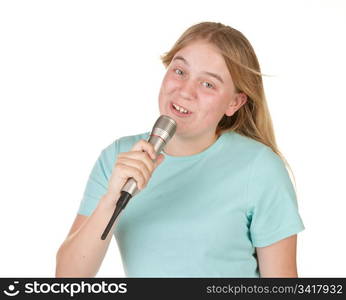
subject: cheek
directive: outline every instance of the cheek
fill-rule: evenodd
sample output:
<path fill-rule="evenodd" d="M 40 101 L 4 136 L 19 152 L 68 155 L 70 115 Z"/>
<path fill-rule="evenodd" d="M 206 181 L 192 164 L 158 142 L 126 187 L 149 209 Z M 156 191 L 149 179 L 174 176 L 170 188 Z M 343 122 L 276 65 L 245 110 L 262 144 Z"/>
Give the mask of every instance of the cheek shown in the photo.
<path fill-rule="evenodd" d="M 176 79 L 171 76 L 167 75 L 166 75 L 163 81 L 162 86 L 165 92 L 170 92 L 176 89 L 179 85 L 179 80 Z"/>
<path fill-rule="evenodd" d="M 213 112 L 217 111 L 218 105 L 218 98 L 213 95 L 205 93 L 199 93 L 199 95 L 198 95 L 200 100 L 199 102 L 203 110 L 210 113 L 215 113 Z"/>
<path fill-rule="evenodd" d="M 222 102 L 219 96 L 209 94 L 209 95 L 203 94 L 205 95 L 200 95 L 200 99 L 201 108 L 204 112 L 204 114 L 205 118 L 210 119 L 217 120 L 224 114 L 224 110 L 225 110 L 222 104 Z"/>
<path fill-rule="evenodd" d="M 167 96 L 171 95 L 177 88 L 177 82 L 173 79 L 166 75 L 163 79 L 161 85 L 159 95 L 159 104 L 161 111 L 165 105 L 165 104 L 169 99 Z"/>

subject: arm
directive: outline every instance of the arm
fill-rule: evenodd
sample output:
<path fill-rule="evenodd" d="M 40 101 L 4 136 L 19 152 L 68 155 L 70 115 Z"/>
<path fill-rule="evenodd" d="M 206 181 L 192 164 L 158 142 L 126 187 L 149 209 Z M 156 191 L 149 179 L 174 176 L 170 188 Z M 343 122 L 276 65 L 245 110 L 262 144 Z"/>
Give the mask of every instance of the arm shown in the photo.
<path fill-rule="evenodd" d="M 265 247 L 257 247 L 256 249 L 259 267 L 261 277 L 298 277 L 297 271 L 296 258 L 296 252 L 297 236 L 296 234 L 281 240 L 275 243 Z"/>
<path fill-rule="evenodd" d="M 105 240 L 101 240 L 101 235 L 109 220 L 115 208 L 115 204 L 109 204 L 111 200 L 107 199 L 108 195 L 104 195 L 99 204 L 91 216 L 89 217 L 78 215 L 72 227 L 68 236 L 57 252 L 56 261 L 56 277 L 94 277 L 97 273 L 101 265 L 111 240 L 112 234 L 109 234 Z"/>
<path fill-rule="evenodd" d="M 110 179 L 104 177 L 101 164 L 99 161 L 93 171 L 98 179 L 108 186 L 107 192 L 102 196 L 92 214 L 88 218 L 81 215 L 77 216 L 68 236 L 59 249 L 56 258 L 56 277 L 94 277 L 97 273 L 106 253 L 111 240 L 112 234 L 108 234 L 106 240 L 101 240 L 101 236 L 113 213 L 122 188 L 129 178 L 134 178 L 142 190 L 147 184 L 153 171 L 163 160 L 164 156 L 160 154 L 155 162 L 153 161 L 156 157 L 155 149 L 150 143 L 144 140 L 140 140 L 132 147 L 131 151 L 119 153 L 110 178 Z M 111 233 L 118 222 L 119 217 L 112 226 Z"/>

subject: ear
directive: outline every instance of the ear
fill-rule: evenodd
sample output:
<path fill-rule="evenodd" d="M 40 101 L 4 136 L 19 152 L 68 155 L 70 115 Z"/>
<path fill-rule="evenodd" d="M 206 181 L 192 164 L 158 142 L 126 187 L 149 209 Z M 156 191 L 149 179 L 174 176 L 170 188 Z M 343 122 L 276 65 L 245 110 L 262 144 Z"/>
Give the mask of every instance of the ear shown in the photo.
<path fill-rule="evenodd" d="M 244 105 L 247 101 L 247 95 L 243 93 L 236 93 L 233 99 L 231 100 L 229 105 L 225 113 L 226 116 L 231 116 Z"/>

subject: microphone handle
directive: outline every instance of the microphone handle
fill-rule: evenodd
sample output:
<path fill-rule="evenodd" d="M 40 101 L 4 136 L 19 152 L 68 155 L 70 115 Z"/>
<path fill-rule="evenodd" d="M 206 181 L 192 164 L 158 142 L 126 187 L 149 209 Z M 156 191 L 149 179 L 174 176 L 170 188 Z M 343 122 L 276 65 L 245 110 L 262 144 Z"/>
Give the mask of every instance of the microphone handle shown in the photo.
<path fill-rule="evenodd" d="M 109 221 L 101 237 L 101 240 L 105 240 L 114 223 L 116 219 L 120 213 L 126 206 L 129 200 L 131 199 L 132 195 L 128 193 L 125 191 L 121 191 L 121 195 L 118 200 L 114 211 L 112 216 Z"/>

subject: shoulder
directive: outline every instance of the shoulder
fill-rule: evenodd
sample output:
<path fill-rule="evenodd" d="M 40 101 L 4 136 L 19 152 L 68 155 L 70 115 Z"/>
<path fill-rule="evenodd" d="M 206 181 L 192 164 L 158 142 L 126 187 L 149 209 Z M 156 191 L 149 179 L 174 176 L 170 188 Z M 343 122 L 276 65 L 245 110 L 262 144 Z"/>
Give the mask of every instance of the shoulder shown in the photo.
<path fill-rule="evenodd" d="M 236 132 L 229 132 L 226 140 L 230 141 L 233 145 L 235 148 L 236 146 L 238 150 L 243 151 L 244 151 L 250 155 L 255 156 L 266 149 L 271 149 L 268 146 L 252 138 L 248 137 Z"/>
<path fill-rule="evenodd" d="M 119 152 L 126 152 L 130 150 L 135 143 L 142 139 L 146 140 L 149 138 L 150 132 L 145 132 L 143 133 L 138 134 L 134 135 L 124 136 L 116 140 L 115 143 L 117 143 Z"/>
<path fill-rule="evenodd" d="M 126 152 L 130 150 L 135 143 L 141 139 L 143 139 L 147 140 L 150 134 L 150 132 L 145 132 L 139 134 L 133 135 L 123 136 L 116 139 L 110 144 L 103 149 L 102 152 L 105 155 L 111 155 L 113 156 L 121 152 Z"/>
<path fill-rule="evenodd" d="M 237 145 L 242 149 L 240 150 L 245 150 L 249 152 L 255 159 L 258 157 L 262 157 L 262 159 L 275 160 L 280 159 L 280 157 L 268 146 L 252 138 L 242 135 L 238 133 L 234 132 L 234 137 L 237 141 Z"/>
<path fill-rule="evenodd" d="M 285 163 L 281 157 L 268 146 L 262 143 L 250 138 L 237 134 L 236 138 L 239 142 L 234 144 L 239 148 L 237 152 L 241 154 L 242 160 L 246 159 L 248 166 L 248 187 L 254 192 L 258 194 L 262 191 L 267 189 L 274 190 L 274 186 L 277 189 L 293 191 L 293 188 L 291 178 Z"/>
<path fill-rule="evenodd" d="M 224 148 L 227 153 L 231 153 L 236 159 L 238 164 L 246 166 L 250 176 L 250 178 L 261 177 L 273 180 L 276 176 L 281 177 L 287 177 L 287 171 L 286 166 L 281 157 L 277 154 L 268 146 L 256 140 L 233 131 L 226 133 L 224 140 L 227 147 Z"/>
<path fill-rule="evenodd" d="M 120 152 L 128 152 L 132 147 L 134 143 L 141 139 L 147 139 L 149 136 L 150 132 L 145 132 L 147 133 L 141 133 L 136 135 L 132 135 L 120 137 L 116 139 L 111 143 L 104 147 L 99 155 L 97 162 L 97 165 L 100 165 L 102 169 L 106 172 L 107 170 L 110 171 L 115 162 L 115 160 L 117 156 Z"/>
<path fill-rule="evenodd" d="M 236 157 L 250 165 L 257 164 L 262 164 L 266 165 L 268 163 L 272 164 L 276 164 L 282 162 L 281 158 L 268 146 L 254 139 L 240 134 L 234 131 L 224 133 L 223 142 L 224 140 L 224 148 L 228 153 L 232 153 Z"/>

